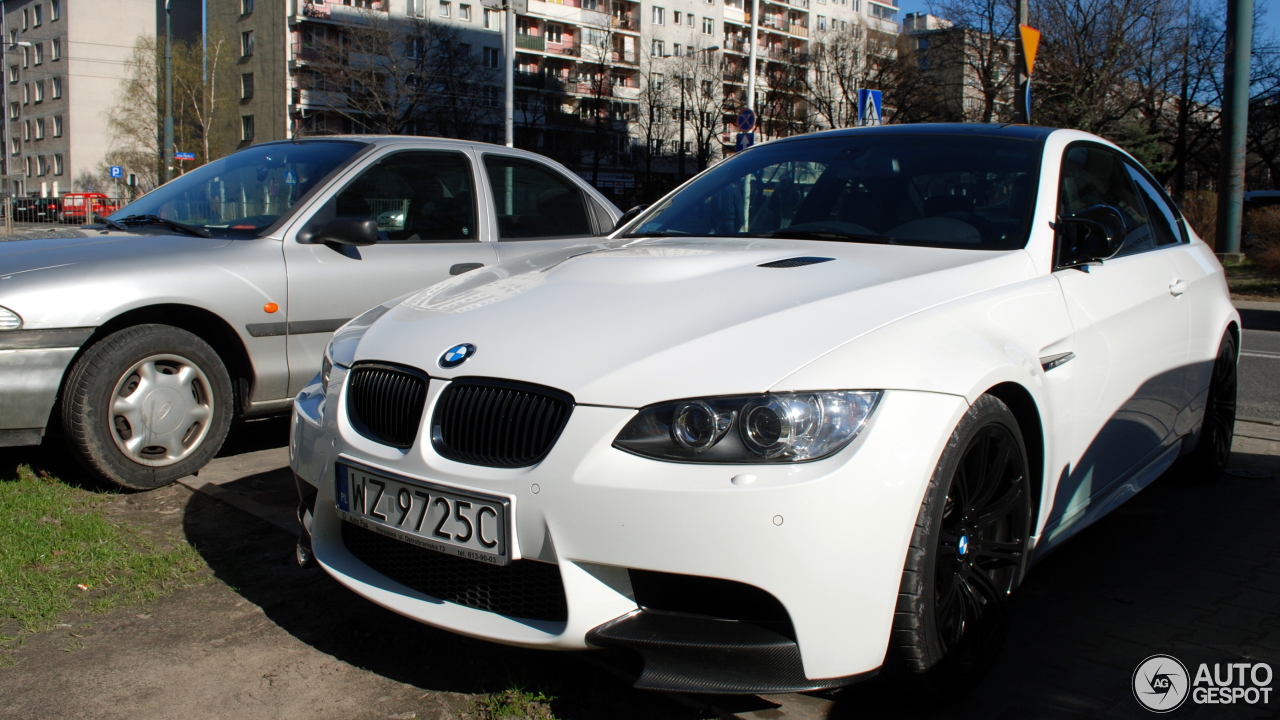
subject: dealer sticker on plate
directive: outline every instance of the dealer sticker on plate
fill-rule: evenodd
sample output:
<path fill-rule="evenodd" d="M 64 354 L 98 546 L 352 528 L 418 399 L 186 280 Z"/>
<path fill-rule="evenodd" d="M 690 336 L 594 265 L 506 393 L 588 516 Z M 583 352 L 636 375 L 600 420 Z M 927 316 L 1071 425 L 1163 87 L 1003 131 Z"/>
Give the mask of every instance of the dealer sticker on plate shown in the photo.
<path fill-rule="evenodd" d="M 429 482 L 390 475 L 339 462 L 336 466 L 335 503 L 341 517 L 362 527 L 417 546 L 495 565 L 509 564 L 508 537 L 509 499 L 439 486 Z"/>

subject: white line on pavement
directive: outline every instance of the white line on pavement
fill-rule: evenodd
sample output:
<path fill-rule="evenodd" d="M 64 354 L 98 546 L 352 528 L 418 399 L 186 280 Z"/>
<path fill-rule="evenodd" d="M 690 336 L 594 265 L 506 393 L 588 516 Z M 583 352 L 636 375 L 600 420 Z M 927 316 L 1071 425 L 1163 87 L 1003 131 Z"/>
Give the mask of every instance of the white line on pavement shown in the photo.
<path fill-rule="evenodd" d="M 1258 357 L 1274 359 L 1280 359 L 1280 353 L 1264 352 L 1252 351 L 1254 352 L 1246 351 L 1242 351 L 1240 356 L 1254 357 Z"/>

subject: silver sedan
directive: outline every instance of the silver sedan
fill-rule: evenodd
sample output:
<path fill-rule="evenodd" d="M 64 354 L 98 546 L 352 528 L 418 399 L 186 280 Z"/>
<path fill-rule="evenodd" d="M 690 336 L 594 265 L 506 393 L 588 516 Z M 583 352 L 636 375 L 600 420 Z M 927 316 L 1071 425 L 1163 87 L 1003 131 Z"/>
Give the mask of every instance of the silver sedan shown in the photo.
<path fill-rule="evenodd" d="M 610 202 L 566 168 L 539 155 L 487 144 L 422 138 L 353 136 L 310 139 L 255 145 L 180 177 L 91 226 L 0 239 L 0 447 L 39 444 L 49 428 L 61 425 L 69 448 L 88 469 L 119 486 L 138 489 L 162 486 L 202 468 L 220 448 L 233 419 L 279 412 L 320 369 L 324 347 L 333 331 L 369 307 L 467 271 L 535 251 L 607 234 L 621 214 Z"/>

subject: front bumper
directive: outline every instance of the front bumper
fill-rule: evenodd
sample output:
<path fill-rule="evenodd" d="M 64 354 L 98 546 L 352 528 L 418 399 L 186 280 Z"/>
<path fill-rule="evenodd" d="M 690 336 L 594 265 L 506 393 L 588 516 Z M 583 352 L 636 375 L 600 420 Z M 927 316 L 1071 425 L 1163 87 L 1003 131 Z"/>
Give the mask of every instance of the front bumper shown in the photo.
<path fill-rule="evenodd" d="M 884 662 L 906 552 L 923 493 L 946 441 L 967 406 L 960 396 L 889 390 L 861 437 L 834 458 L 794 465 L 714 466 L 658 462 L 613 449 L 612 440 L 636 410 L 577 405 L 555 447 L 539 465 L 514 470 L 465 465 L 437 456 L 424 434 L 408 452 L 377 444 L 353 431 L 342 412 L 325 412 L 341 406 L 337 392 L 326 399 L 317 383 L 303 390 L 295 402 L 290 459 L 296 473 L 318 489 L 311 531 L 315 556 L 330 574 L 363 597 L 421 622 L 477 638 L 526 647 L 582 649 L 594 646 L 589 633 L 639 610 L 627 571 L 636 570 L 725 579 L 762 589 L 778 600 L 789 616 L 805 679 L 842 679 L 874 671 Z M 334 463 L 340 455 L 393 474 L 513 497 L 513 557 L 557 564 L 569 609 L 564 622 L 518 619 L 450 603 L 419 593 L 372 570 L 346 549 L 334 505 Z M 446 383 L 433 379 L 428 390 L 426 418 Z M 758 478 L 748 485 L 732 484 L 730 478 L 747 472 Z M 339 368 L 335 368 L 332 386 L 345 387 Z"/>
<path fill-rule="evenodd" d="M 0 333 L 0 415 L 0 446 L 10 446 L 38 444 L 48 421 L 67 368 L 80 347 L 93 331 L 91 327 L 49 330 L 23 330 Z"/>

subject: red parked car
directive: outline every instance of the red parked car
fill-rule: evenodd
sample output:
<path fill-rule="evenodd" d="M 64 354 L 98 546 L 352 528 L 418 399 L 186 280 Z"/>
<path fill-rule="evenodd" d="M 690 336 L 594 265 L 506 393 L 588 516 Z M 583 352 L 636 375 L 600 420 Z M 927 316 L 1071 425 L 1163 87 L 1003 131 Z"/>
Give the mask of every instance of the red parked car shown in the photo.
<path fill-rule="evenodd" d="M 87 223 L 96 221 L 92 213 L 105 217 L 119 210 L 121 206 L 119 202 L 110 198 L 105 194 L 93 192 L 67 193 L 63 198 L 61 215 L 64 222 L 72 222 Z"/>

